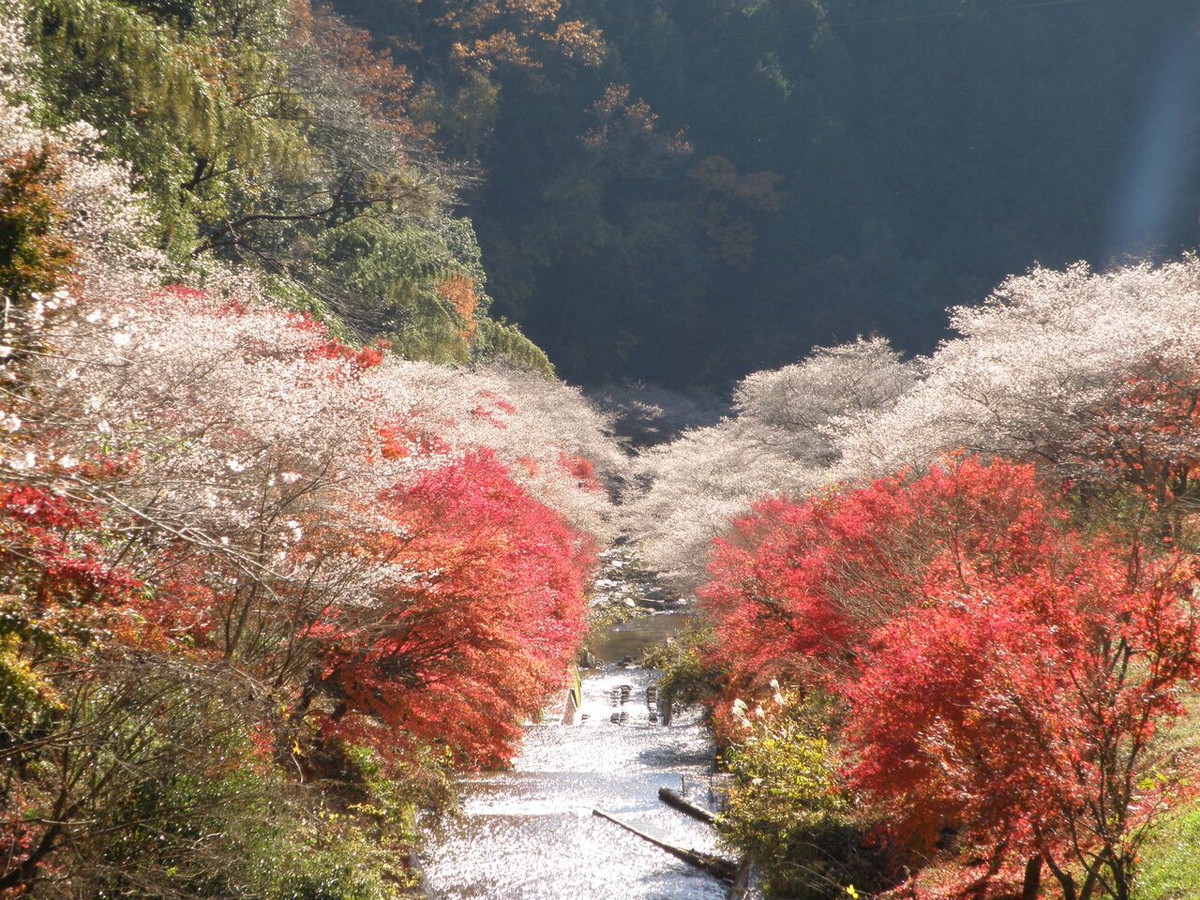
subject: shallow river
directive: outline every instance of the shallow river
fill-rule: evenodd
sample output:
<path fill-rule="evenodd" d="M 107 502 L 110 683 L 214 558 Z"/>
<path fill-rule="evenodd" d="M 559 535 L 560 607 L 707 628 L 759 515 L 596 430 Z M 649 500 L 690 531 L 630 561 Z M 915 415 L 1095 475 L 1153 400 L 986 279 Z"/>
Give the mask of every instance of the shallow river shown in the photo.
<path fill-rule="evenodd" d="M 572 724 L 562 724 L 562 705 L 542 723 L 532 726 L 512 771 L 475 777 L 462 784 L 462 816 L 442 824 L 423 859 L 429 896 L 438 900 L 462 898 L 507 900 L 723 900 L 727 892 L 724 884 L 592 813 L 596 807 L 662 840 L 709 853 L 716 849 L 709 827 L 667 807 L 656 797 L 659 786 L 680 787 L 681 776 L 695 781 L 711 771 L 713 750 L 709 736 L 693 715 L 677 716 L 670 728 L 653 721 L 646 691 L 658 678 L 658 672 L 609 663 L 583 674 L 583 702 Z M 593 645 L 602 659 L 638 658 L 641 648 L 677 628 L 663 616 L 651 616 L 620 627 L 613 639 Z"/>

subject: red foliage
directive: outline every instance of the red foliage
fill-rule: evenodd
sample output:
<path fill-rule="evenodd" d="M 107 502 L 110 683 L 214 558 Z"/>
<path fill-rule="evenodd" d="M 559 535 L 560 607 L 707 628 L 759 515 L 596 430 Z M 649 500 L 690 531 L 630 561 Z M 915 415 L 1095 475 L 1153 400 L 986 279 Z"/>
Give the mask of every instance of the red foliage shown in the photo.
<path fill-rule="evenodd" d="M 385 740 L 396 741 L 405 734 L 448 747 L 459 760 L 474 765 L 495 764 L 509 759 L 524 719 L 538 714 L 549 690 L 561 683 L 584 629 L 583 581 L 591 554 L 561 518 L 520 490 L 490 453 L 477 452 L 429 474 L 410 487 L 397 487 L 380 498 L 383 510 L 409 537 L 400 540 L 392 530 L 363 540 L 375 562 L 401 572 L 370 609 L 332 609 L 325 623 L 308 631 L 324 660 L 322 689 L 342 699 L 340 707 L 325 724 L 326 733 L 362 736 L 358 716 L 376 717 L 391 728 Z"/>
<path fill-rule="evenodd" d="M 1005 890 L 1048 865 L 1071 899 L 1087 900 L 1103 881 L 1124 897 L 1140 832 L 1180 788 L 1169 765 L 1160 762 L 1148 780 L 1150 742 L 1164 724 L 1183 714 L 1176 691 L 1200 675 L 1200 614 L 1191 605 L 1195 579 L 1191 561 L 1174 555 L 1146 565 L 1139 548 L 1076 533 L 1029 466 L 960 458 L 908 484 L 901 477 L 805 503 L 770 500 L 736 525 L 736 537 L 721 543 L 703 599 L 717 626 L 712 652 L 739 694 L 760 692 L 775 675 L 822 687 L 848 701 L 844 747 L 854 758 L 847 774 L 904 846 L 930 853 L 943 829 L 953 828 L 964 857 L 933 888 L 945 895 Z"/>
<path fill-rule="evenodd" d="M 875 634 L 862 661 L 863 676 L 845 691 L 854 709 L 846 736 L 858 754 L 851 780 L 885 810 L 907 841 L 928 844 L 943 825 L 957 827 L 962 844 L 987 847 L 990 855 L 1045 859 L 1064 878 L 1072 867 L 1084 872 L 1084 897 L 1102 869 L 1110 884 L 1126 880 L 1133 860 L 1133 838 L 1172 796 L 1145 782 L 1150 742 L 1163 723 L 1183 714 L 1175 689 L 1200 673 L 1200 621 L 1189 603 L 1194 577 L 1189 562 L 1166 560 L 1152 578 L 1131 580 L 1129 558 L 1102 543 L 1083 547 L 1064 537 L 1064 553 L 1027 574 L 1007 580 L 979 576 L 967 591 L 952 583 L 926 605 L 910 609 Z"/>
<path fill-rule="evenodd" d="M 141 463 L 141 453 L 135 449 L 119 454 L 103 453 L 80 461 L 71 471 L 77 477 L 92 482 L 100 483 L 125 477 L 136 471 Z"/>
<path fill-rule="evenodd" d="M 1032 467 L 955 458 L 911 484 L 897 476 L 858 490 L 797 502 L 779 498 L 757 504 L 753 513 L 735 522 L 733 537 L 718 541 L 708 584 L 700 593 L 701 601 L 717 632 L 712 652 L 735 692 L 758 693 L 773 677 L 804 681 L 840 673 L 871 630 L 927 597 L 927 584 L 967 579 L 977 570 L 1001 575 L 1026 571 L 1038 558 L 1037 550 L 1057 517 L 1036 487 Z"/>
<path fill-rule="evenodd" d="M 177 554 L 160 547 L 139 575 L 122 563 L 128 537 L 119 531 L 120 522 L 98 497 L 86 501 L 28 483 L 4 482 L 0 484 L 0 593 L 13 602 L 6 611 L 19 632 L 36 643 L 64 638 L 83 643 L 103 653 L 116 646 L 161 652 L 196 653 L 211 630 L 214 602 L 211 590 L 203 586 L 206 573 L 203 563 L 185 553 Z M 69 466 L 70 477 L 87 480 L 98 487 L 111 480 L 125 478 L 139 466 L 137 451 L 114 456 L 100 455 Z M 53 461 L 45 466 L 45 478 L 62 467 Z"/>
<path fill-rule="evenodd" d="M 571 475 L 575 480 L 578 487 L 586 491 L 596 493 L 600 492 L 602 488 L 594 466 L 591 461 L 583 457 L 575 456 L 562 452 L 559 459 L 559 464 L 563 471 Z"/>
<path fill-rule="evenodd" d="M 385 341 L 379 341 L 375 345 L 356 348 L 346 345 L 334 338 L 322 342 L 313 351 L 313 358 L 343 361 L 347 363 L 348 374 L 356 375 L 375 367 L 383 361 L 384 354 L 390 345 Z M 321 326 L 322 332 L 325 326 Z"/>
<path fill-rule="evenodd" d="M 145 605 L 141 616 L 148 627 L 142 629 L 143 644 L 154 642 L 155 649 L 177 651 L 185 646 L 193 656 L 212 652 L 210 641 L 222 603 L 218 594 L 205 580 L 218 566 L 200 554 L 163 552 L 157 562 L 160 580 L 155 589 L 153 602 Z"/>
<path fill-rule="evenodd" d="M 97 512 L 77 505 L 40 487 L 7 482 L 0 484 L 0 585 L 5 592 L 19 594 L 29 599 L 31 613 L 37 616 L 54 616 L 56 610 L 119 604 L 129 599 L 140 583 L 128 573 L 107 563 L 103 549 L 98 542 L 101 520 Z"/>

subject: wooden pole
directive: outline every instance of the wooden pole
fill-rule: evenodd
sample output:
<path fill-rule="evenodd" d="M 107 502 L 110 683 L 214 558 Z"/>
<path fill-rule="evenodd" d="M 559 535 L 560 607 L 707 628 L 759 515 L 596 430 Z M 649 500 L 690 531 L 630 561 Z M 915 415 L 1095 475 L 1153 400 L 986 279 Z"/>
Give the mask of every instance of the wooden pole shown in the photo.
<path fill-rule="evenodd" d="M 593 808 L 592 814 L 607 820 L 626 830 L 670 854 L 723 880 L 732 880 L 738 869 L 734 863 L 716 856 L 691 849 L 687 849 L 665 842 L 645 833 L 601 810 Z"/>
<path fill-rule="evenodd" d="M 658 790 L 658 797 L 666 804 L 694 818 L 710 824 L 714 822 L 716 815 L 713 811 L 692 803 L 683 797 L 681 793 L 663 785 Z"/>

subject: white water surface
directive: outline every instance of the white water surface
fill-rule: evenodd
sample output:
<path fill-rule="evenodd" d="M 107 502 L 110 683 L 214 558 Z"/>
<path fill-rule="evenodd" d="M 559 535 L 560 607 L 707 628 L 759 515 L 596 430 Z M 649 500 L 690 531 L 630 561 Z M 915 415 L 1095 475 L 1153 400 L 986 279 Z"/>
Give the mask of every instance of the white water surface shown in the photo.
<path fill-rule="evenodd" d="M 693 713 L 677 719 L 668 727 L 652 721 L 645 691 L 660 677 L 657 671 L 611 665 L 583 674 L 583 702 L 574 724 L 561 724 L 562 703 L 540 724 L 531 726 L 512 771 L 479 776 L 462 782 L 462 815 L 441 824 L 422 859 L 429 897 L 440 900 L 724 900 L 725 884 L 592 813 L 596 807 L 659 839 L 708 853 L 718 850 L 710 827 L 669 808 L 657 798 L 659 786 L 680 787 L 681 778 L 708 775 L 713 759 L 712 738 Z"/>

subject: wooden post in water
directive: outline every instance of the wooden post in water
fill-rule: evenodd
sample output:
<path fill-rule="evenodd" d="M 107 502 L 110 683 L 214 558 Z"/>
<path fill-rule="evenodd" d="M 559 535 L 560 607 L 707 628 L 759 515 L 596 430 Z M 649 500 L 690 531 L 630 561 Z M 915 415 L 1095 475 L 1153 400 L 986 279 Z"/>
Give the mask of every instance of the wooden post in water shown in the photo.
<path fill-rule="evenodd" d="M 582 705 L 582 687 L 581 678 L 578 666 L 574 665 L 571 668 L 571 681 L 568 689 L 562 723 L 566 725 L 574 725 L 577 712 Z"/>
<path fill-rule="evenodd" d="M 645 833 L 601 810 L 594 808 L 592 814 L 607 820 L 617 825 L 670 854 L 723 880 L 732 880 L 736 875 L 737 867 L 734 863 L 723 858 L 691 849 L 686 849 L 661 840 Z"/>
<path fill-rule="evenodd" d="M 692 803 L 682 796 L 682 793 L 665 786 L 658 788 L 658 797 L 666 804 L 694 818 L 710 824 L 714 822 L 716 815 L 713 811 Z"/>

